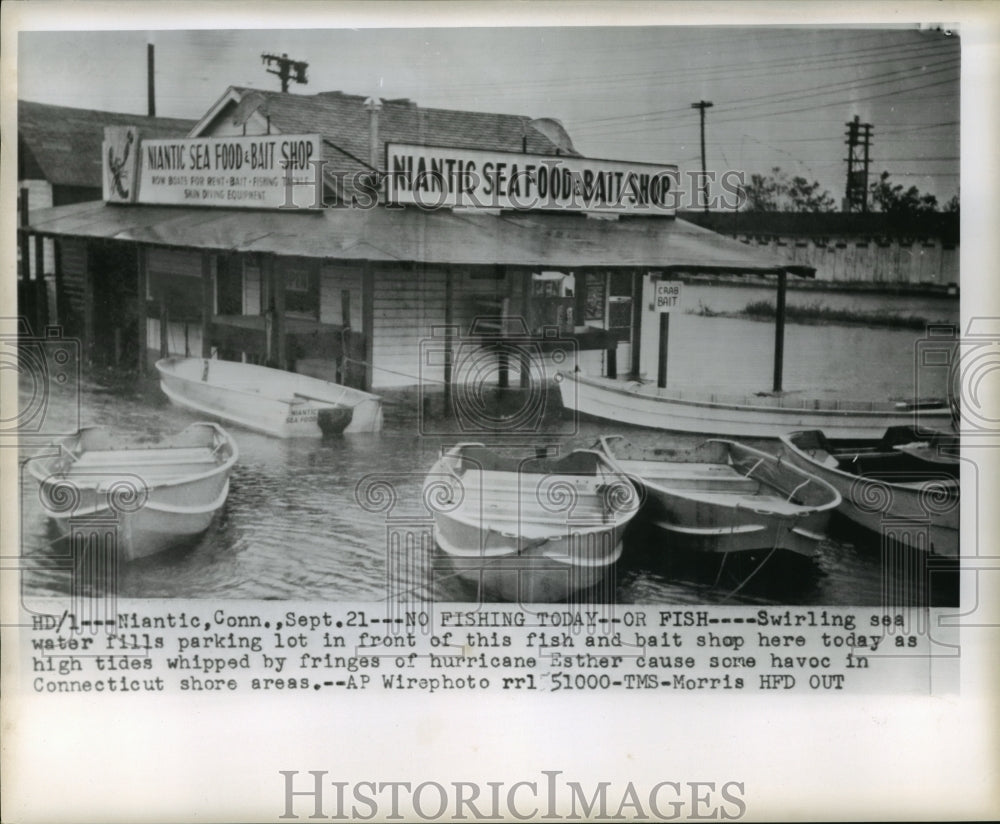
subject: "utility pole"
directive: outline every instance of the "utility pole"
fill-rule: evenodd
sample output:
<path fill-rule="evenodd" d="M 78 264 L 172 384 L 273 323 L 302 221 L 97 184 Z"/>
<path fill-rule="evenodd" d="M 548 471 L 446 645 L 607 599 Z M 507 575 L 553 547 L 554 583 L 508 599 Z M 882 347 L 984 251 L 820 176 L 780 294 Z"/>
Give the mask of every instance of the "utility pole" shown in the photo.
<path fill-rule="evenodd" d="M 870 158 L 869 152 L 871 140 L 872 123 L 860 123 L 859 116 L 855 115 L 853 121 L 847 123 L 846 142 L 848 148 L 847 165 L 847 181 L 845 195 L 845 212 L 855 211 L 868 212 L 868 182 Z"/>
<path fill-rule="evenodd" d="M 290 78 L 300 84 L 307 84 L 306 70 L 309 63 L 291 60 L 285 52 L 279 56 L 266 53 L 261 55 L 263 64 L 270 66 L 278 64 L 278 69 L 266 68 L 267 72 L 278 76 L 281 80 L 283 93 L 287 93 Z M 294 77 L 292 74 L 294 69 Z"/>
<path fill-rule="evenodd" d="M 701 100 L 699 102 L 691 104 L 691 108 L 695 108 L 700 110 L 700 137 L 701 141 L 702 177 L 704 201 L 704 212 L 707 214 L 709 210 L 709 189 L 707 175 L 706 153 L 705 142 L 705 110 L 713 106 L 712 102 Z"/>
<path fill-rule="evenodd" d="M 155 60 L 154 53 L 155 49 L 154 44 L 148 42 L 147 47 L 147 112 L 149 117 L 155 117 L 156 113 L 155 98 Z"/>

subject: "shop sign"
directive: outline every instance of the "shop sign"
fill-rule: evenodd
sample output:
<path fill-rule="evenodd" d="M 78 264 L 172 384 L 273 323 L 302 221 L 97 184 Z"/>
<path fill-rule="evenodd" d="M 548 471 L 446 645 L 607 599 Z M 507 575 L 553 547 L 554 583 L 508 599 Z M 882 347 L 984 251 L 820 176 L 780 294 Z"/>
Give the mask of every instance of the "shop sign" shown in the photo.
<path fill-rule="evenodd" d="M 675 215 L 678 183 L 678 166 L 572 157 L 445 148 L 405 144 L 387 143 L 384 194 L 386 203 L 435 207 L 534 210 L 549 210 L 661 215 Z"/>
<path fill-rule="evenodd" d="M 146 204 L 265 209 L 301 209 L 322 208 L 316 197 L 317 161 L 321 160 L 320 135 L 275 135 L 138 140 L 138 134 L 115 139 L 114 130 L 108 127 L 105 131 L 104 153 L 104 197 L 107 202 L 136 202 Z"/>
<path fill-rule="evenodd" d="M 675 280 L 663 280 L 655 282 L 655 298 L 654 302 L 655 310 L 660 313 L 669 313 L 678 308 L 680 304 L 683 282 Z"/>

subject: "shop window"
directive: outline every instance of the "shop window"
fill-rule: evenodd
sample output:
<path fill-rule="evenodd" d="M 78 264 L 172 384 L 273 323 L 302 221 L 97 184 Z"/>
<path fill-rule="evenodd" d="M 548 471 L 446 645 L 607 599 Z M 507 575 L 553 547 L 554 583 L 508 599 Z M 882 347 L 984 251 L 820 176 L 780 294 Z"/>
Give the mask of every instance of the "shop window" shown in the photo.
<path fill-rule="evenodd" d="M 586 273 L 586 300 L 585 319 L 603 322 L 605 315 L 606 291 L 606 277 L 604 273 Z"/>
<path fill-rule="evenodd" d="M 159 317 L 160 307 L 163 306 L 172 321 L 198 322 L 202 318 L 202 279 L 183 275 L 159 273 L 150 273 L 150 288 L 154 296 L 153 312 L 155 317 Z"/>
<path fill-rule="evenodd" d="M 306 261 L 298 262 L 287 261 L 278 265 L 278 274 L 283 280 L 285 288 L 285 313 L 304 316 L 315 319 L 319 318 L 319 279 L 318 264 Z"/>

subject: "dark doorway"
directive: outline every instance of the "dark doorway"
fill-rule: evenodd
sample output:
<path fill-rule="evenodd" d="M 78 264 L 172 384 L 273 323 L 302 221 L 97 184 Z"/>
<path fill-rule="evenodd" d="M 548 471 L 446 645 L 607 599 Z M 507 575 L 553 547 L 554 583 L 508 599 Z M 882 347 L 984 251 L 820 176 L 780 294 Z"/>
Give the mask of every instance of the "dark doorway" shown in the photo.
<path fill-rule="evenodd" d="M 216 287 L 217 315 L 243 315 L 243 293 L 242 262 L 240 258 L 232 255 L 226 255 L 217 257 Z"/>
<path fill-rule="evenodd" d="M 136 249 L 126 244 L 112 243 L 95 243 L 89 247 L 89 266 L 93 287 L 94 344 L 93 355 L 96 362 L 112 366 L 137 364 L 139 352 L 138 326 L 139 297 L 137 293 L 138 270 Z"/>

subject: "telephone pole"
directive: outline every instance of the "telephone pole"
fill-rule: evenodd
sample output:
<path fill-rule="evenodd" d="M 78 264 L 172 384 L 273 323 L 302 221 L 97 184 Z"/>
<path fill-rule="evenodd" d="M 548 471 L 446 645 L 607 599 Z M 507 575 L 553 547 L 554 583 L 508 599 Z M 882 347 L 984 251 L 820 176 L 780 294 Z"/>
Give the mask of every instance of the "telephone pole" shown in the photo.
<path fill-rule="evenodd" d="M 702 176 L 704 203 L 704 212 L 707 214 L 709 210 L 709 189 L 707 175 L 706 153 L 705 142 L 705 110 L 713 106 L 712 102 L 701 100 L 699 102 L 691 104 L 691 108 L 695 108 L 700 110 L 700 132 L 701 146 Z"/>
<path fill-rule="evenodd" d="M 847 123 L 846 142 L 848 147 L 847 168 L 847 181 L 845 195 L 845 212 L 860 211 L 866 213 L 868 209 L 868 182 L 870 158 L 869 154 L 872 124 L 861 122 L 856 114 L 853 121 Z"/>
<path fill-rule="evenodd" d="M 261 55 L 263 63 L 269 67 L 277 63 L 278 69 L 266 68 L 267 72 L 278 76 L 281 80 L 283 93 L 287 93 L 290 78 L 301 84 L 307 84 L 306 70 L 309 63 L 291 60 L 285 52 L 279 56 L 272 54 L 266 53 Z"/>

